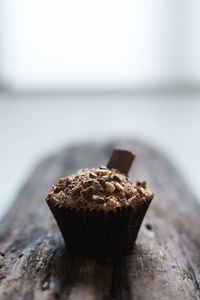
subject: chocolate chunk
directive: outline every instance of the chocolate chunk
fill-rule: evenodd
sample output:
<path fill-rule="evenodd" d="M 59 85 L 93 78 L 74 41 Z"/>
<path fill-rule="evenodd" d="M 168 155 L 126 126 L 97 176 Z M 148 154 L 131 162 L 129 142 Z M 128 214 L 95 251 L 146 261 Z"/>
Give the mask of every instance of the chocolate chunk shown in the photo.
<path fill-rule="evenodd" d="M 66 178 L 65 185 L 67 187 L 72 183 L 72 179 Z"/>
<path fill-rule="evenodd" d="M 96 181 L 93 182 L 93 186 L 96 192 L 97 190 L 98 192 L 103 190 L 103 189 L 100 183 Z"/>
<path fill-rule="evenodd" d="M 78 187 L 74 187 L 71 191 L 74 198 L 75 197 L 76 198 L 80 196 L 80 193 L 81 189 L 78 185 Z"/>
<path fill-rule="evenodd" d="M 87 188 L 81 192 L 81 195 L 85 197 L 86 199 L 90 199 L 92 196 L 94 192 L 94 190 L 93 186 L 91 186 Z"/>
<path fill-rule="evenodd" d="M 91 186 L 93 184 L 93 180 L 88 180 L 84 182 L 83 183 L 83 187 L 85 188 Z"/>
<path fill-rule="evenodd" d="M 110 176 L 110 179 L 116 181 L 120 182 L 121 180 L 120 176 L 119 176 L 115 174 L 114 174 Z"/>
<path fill-rule="evenodd" d="M 118 149 L 114 149 L 112 153 L 111 157 L 107 165 L 108 168 L 111 169 L 116 169 L 122 173 L 124 174 L 128 174 L 130 168 L 134 159 L 135 159 L 135 154 L 130 151 Z"/>
<path fill-rule="evenodd" d="M 54 189 L 54 193 L 59 193 L 63 188 L 63 186 L 59 185 L 61 186 L 56 186 Z"/>

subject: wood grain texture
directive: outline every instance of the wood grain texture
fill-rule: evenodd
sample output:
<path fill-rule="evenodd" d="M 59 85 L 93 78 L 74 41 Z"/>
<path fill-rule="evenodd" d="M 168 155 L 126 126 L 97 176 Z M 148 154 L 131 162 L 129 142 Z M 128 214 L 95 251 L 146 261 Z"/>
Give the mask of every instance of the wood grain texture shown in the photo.
<path fill-rule="evenodd" d="M 124 140 L 105 144 L 84 144 L 72 146 L 53 156 L 48 158 L 39 164 L 33 172 L 19 194 L 13 206 L 0 225 L 0 299 L 34 299 L 38 300 L 51 299 L 112 299 L 200 299 L 200 208 L 190 191 L 172 166 L 163 155 L 148 147 L 137 142 Z M 139 234 L 133 253 L 120 261 L 112 262 L 77 259 L 67 256 L 63 240 L 56 224 L 44 200 L 52 184 L 56 182 L 58 178 L 68 175 L 81 168 L 106 164 L 114 147 L 128 149 L 136 153 L 136 159 L 130 174 L 131 179 L 146 179 L 150 188 L 155 192 L 155 197 L 148 211 Z"/>

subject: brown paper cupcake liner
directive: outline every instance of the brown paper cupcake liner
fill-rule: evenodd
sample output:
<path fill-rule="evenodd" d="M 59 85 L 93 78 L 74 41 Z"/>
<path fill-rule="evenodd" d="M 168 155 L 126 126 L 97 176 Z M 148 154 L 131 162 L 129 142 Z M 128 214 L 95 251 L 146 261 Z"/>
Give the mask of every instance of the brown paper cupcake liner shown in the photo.
<path fill-rule="evenodd" d="M 110 257 L 115 258 L 129 254 L 133 248 L 136 239 L 141 225 L 151 200 L 145 202 L 140 204 L 135 207 L 129 206 L 117 208 L 115 211 L 94 210 L 60 207 L 50 200 L 47 201 L 47 202 L 52 212 L 59 227 L 66 244 L 67 248 L 71 255 L 80 256 L 84 256 L 94 258 Z"/>

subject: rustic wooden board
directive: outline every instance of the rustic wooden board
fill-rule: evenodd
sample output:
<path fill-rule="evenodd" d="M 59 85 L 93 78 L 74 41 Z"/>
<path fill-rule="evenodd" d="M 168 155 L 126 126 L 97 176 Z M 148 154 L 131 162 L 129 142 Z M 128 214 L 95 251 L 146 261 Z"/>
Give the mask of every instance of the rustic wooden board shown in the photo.
<path fill-rule="evenodd" d="M 34 299 L 38 300 L 51 299 L 108 299 L 112 297 L 119 299 L 199 299 L 200 295 L 200 237 L 200 208 L 190 191 L 172 166 L 163 155 L 137 142 L 124 140 L 105 144 L 84 144 L 72 146 L 53 156 L 46 159 L 36 168 L 19 194 L 13 206 L 0 225 L 0 299 Z M 122 261 L 112 262 L 78 259 L 68 257 L 66 253 L 64 243 L 53 218 L 44 200 L 51 186 L 60 177 L 66 176 L 82 167 L 88 167 L 97 166 L 101 163 L 106 163 L 112 151 L 115 146 L 130 149 L 136 153 L 137 157 L 130 175 L 132 179 L 146 179 L 150 188 L 155 192 L 155 197 L 145 218 L 132 255 L 124 258 Z"/>

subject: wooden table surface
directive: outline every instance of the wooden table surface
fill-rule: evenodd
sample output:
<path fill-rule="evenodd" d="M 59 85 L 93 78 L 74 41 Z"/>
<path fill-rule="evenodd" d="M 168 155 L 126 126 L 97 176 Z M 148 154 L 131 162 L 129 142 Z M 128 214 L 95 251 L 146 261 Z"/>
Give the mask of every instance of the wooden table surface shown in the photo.
<path fill-rule="evenodd" d="M 131 140 L 119 140 L 105 144 L 82 144 L 69 147 L 57 154 L 41 162 L 35 169 L 20 192 L 13 206 L 0 224 L 0 299 L 25 299 L 29 300 L 60 299 L 181 299 L 200 299 L 200 207 L 178 173 L 163 155 L 147 146 Z M 56 182 L 59 177 L 63 177 L 85 167 L 95 167 L 102 163 L 106 163 L 114 147 L 124 148 L 134 151 L 137 156 L 130 174 L 131 179 L 146 179 L 149 187 L 154 191 L 155 196 L 142 225 L 133 253 L 119 261 L 114 262 L 72 258 L 67 255 L 63 240 L 56 224 L 44 200 L 52 184 Z"/>

